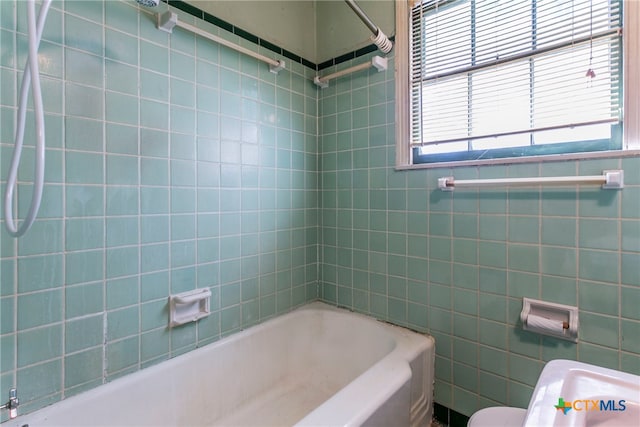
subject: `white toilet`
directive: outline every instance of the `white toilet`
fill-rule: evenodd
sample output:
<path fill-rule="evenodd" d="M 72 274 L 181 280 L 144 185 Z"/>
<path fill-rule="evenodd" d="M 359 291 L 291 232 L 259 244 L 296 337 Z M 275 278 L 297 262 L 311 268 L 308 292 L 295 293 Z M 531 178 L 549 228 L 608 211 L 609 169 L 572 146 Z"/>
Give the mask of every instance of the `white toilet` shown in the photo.
<path fill-rule="evenodd" d="M 490 407 L 488 408 L 482 409 L 474 413 L 469 420 L 467 426 L 470 427 L 522 427 L 527 411 L 526 409 L 510 407 Z"/>

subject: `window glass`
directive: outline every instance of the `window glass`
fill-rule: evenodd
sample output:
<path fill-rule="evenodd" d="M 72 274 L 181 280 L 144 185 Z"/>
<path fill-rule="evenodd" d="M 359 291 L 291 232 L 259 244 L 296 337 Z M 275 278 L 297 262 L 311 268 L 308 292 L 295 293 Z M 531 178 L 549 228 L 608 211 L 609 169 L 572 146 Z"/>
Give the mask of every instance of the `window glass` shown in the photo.
<path fill-rule="evenodd" d="M 448 1 L 426 0 L 414 7 L 411 13 L 410 46 L 411 140 L 415 162 L 443 161 L 545 154 L 621 149 L 622 89 L 621 2 L 616 0 L 460 0 Z M 447 153 L 461 156 L 441 156 Z"/>

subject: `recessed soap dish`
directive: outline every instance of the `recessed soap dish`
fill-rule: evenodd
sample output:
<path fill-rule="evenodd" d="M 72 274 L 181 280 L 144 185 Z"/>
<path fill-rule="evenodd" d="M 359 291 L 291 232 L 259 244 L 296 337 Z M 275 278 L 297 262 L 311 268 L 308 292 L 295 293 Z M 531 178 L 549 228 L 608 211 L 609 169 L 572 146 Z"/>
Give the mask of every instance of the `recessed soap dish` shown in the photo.
<path fill-rule="evenodd" d="M 211 290 L 205 288 L 169 296 L 169 326 L 173 327 L 198 320 L 207 316 L 210 314 L 210 304 Z"/>

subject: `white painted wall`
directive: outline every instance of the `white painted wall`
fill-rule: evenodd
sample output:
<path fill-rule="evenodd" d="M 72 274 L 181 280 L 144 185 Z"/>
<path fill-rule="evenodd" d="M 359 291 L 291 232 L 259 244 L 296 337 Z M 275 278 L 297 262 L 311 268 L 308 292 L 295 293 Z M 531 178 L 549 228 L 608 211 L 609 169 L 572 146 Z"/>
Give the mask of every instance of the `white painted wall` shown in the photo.
<path fill-rule="evenodd" d="M 218 1 L 188 0 L 189 3 L 248 32 L 311 61 L 315 62 L 316 40 L 316 5 L 314 1 L 287 0 L 254 0 Z"/>
<path fill-rule="evenodd" d="M 240 28 L 313 62 L 319 63 L 371 44 L 369 38 L 371 34 L 367 28 L 342 0 L 238 0 L 234 1 L 188 0 L 193 5 Z M 394 0 L 358 0 L 358 3 L 368 16 L 389 36 L 395 35 Z"/>
<path fill-rule="evenodd" d="M 316 57 L 318 63 L 342 55 L 371 44 L 370 37 L 371 33 L 344 1 L 340 0 L 320 0 L 316 2 L 317 13 L 316 18 L 317 34 Z M 394 4 L 393 0 L 357 0 L 357 3 L 361 8 L 382 31 L 389 37 L 395 34 L 395 25 Z"/>

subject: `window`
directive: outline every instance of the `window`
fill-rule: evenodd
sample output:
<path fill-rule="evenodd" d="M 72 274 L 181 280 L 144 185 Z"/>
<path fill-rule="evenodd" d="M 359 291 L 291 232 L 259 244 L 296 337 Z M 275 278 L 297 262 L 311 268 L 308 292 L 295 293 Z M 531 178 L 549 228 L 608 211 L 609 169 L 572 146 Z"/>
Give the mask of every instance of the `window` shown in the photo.
<path fill-rule="evenodd" d="M 402 37 L 398 38 L 397 52 L 408 52 L 406 68 L 398 66 L 398 73 L 407 72 L 408 79 L 397 90 L 406 93 L 406 98 L 399 97 L 398 120 L 406 123 L 400 126 L 399 140 L 410 141 L 409 150 L 400 150 L 397 163 L 437 163 L 453 161 L 474 161 L 572 153 L 599 152 L 632 148 L 622 135 L 623 87 L 622 0 L 416 0 L 399 13 L 407 22 L 404 27 L 398 23 L 398 35 L 405 27 L 408 38 L 404 47 Z"/>

